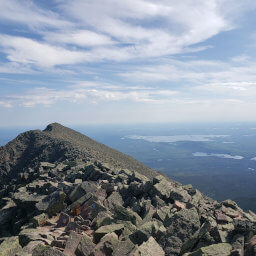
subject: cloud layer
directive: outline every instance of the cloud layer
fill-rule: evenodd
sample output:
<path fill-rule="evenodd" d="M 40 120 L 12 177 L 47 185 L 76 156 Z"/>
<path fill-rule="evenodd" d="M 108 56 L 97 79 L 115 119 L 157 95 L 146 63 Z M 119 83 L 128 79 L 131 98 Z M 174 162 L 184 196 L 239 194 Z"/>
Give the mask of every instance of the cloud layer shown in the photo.
<path fill-rule="evenodd" d="M 243 116 L 243 112 L 255 105 L 256 87 L 256 70 L 255 59 L 252 53 L 255 49 L 255 35 L 243 23 L 250 11 L 256 9 L 256 4 L 249 0 L 240 1 L 236 0 L 186 0 L 180 1 L 168 0 L 103 0 L 99 1 L 81 0 L 59 0 L 43 2 L 30 0 L 19 1 L 15 0 L 0 0 L 0 76 L 2 84 L 0 88 L 0 108 L 10 108 L 19 106 L 32 108 L 38 105 L 50 106 L 67 102 L 73 104 L 94 104 L 105 102 L 106 109 L 112 101 L 122 108 L 136 104 L 145 105 L 141 112 L 148 111 L 149 106 L 165 114 L 169 111 L 179 119 L 179 111 L 185 115 L 208 117 L 229 114 L 233 117 L 237 115 Z M 231 35 L 233 42 L 229 53 L 225 52 L 225 44 Z M 251 42 L 243 46 L 241 39 L 244 35 Z M 244 31 L 239 36 L 234 33 L 239 30 Z"/>

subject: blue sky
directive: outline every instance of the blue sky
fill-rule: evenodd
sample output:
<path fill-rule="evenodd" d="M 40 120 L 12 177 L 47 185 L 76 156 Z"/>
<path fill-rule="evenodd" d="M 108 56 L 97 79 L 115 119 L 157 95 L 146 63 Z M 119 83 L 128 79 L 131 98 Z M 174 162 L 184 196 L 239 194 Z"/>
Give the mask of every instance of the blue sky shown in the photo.
<path fill-rule="evenodd" d="M 256 2 L 251 0 L 185 0 L 181 1 L 167 0 L 71 0 L 34 1 L 30 0 L 0 0 L 0 126 L 31 125 L 40 125 L 56 121 L 66 124 L 110 123 L 177 122 L 256 121 L 256 65 L 255 61 L 256 33 L 255 27 L 256 21 Z"/>

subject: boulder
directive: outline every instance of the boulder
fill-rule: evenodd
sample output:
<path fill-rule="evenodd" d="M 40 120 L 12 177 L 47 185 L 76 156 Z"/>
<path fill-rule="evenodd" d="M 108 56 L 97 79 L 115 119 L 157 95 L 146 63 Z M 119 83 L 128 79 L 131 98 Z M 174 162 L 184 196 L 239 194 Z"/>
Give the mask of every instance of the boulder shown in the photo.
<path fill-rule="evenodd" d="M 113 209 L 114 207 L 114 205 L 123 205 L 123 203 L 124 203 L 121 195 L 116 191 L 114 191 L 104 202 L 104 206 L 110 209 Z"/>
<path fill-rule="evenodd" d="M 67 226 L 70 222 L 71 219 L 69 215 L 63 212 L 61 212 L 57 223 L 57 228 L 63 227 Z"/>
<path fill-rule="evenodd" d="M 189 251 L 194 248 L 194 247 L 205 234 L 210 231 L 211 227 L 211 225 L 209 221 L 206 221 L 195 234 L 183 243 L 181 250 L 181 254 L 185 254 L 184 253 Z"/>
<path fill-rule="evenodd" d="M 165 220 L 164 224 L 167 230 L 166 234 L 159 242 L 163 247 L 166 253 L 173 254 L 179 254 L 183 244 L 188 240 L 192 238 L 195 233 L 199 230 L 200 226 L 200 222 L 198 214 L 195 208 L 190 208 L 192 209 L 183 209 L 179 211 L 174 214 L 168 219 Z"/>
<path fill-rule="evenodd" d="M 36 216 L 31 219 L 31 223 L 34 228 L 41 226 L 44 226 L 46 224 L 48 217 L 48 215 L 44 213 L 41 214 Z"/>
<path fill-rule="evenodd" d="M 75 256 L 75 253 L 78 246 L 82 238 L 82 235 L 80 234 L 75 233 L 77 232 L 71 231 L 64 250 L 64 254 L 70 256 Z"/>
<path fill-rule="evenodd" d="M 44 244 L 43 243 L 42 241 L 33 241 L 29 242 L 25 247 L 23 247 L 21 252 L 15 254 L 17 255 L 14 256 L 29 256 L 27 255 L 31 256 L 33 252 L 33 251 L 36 247 L 37 246 L 40 244 Z"/>
<path fill-rule="evenodd" d="M 246 255 L 251 256 L 255 256 L 256 254 L 256 235 L 254 235 L 250 240 L 247 246 L 246 251 Z"/>
<path fill-rule="evenodd" d="M 37 209 L 42 212 L 46 212 L 50 217 L 55 215 L 59 212 L 65 208 L 66 204 L 64 203 L 65 199 L 66 196 L 64 192 L 60 191 L 56 191 L 46 197 L 36 204 Z"/>
<path fill-rule="evenodd" d="M 71 202 L 74 202 L 83 196 L 87 193 L 89 193 L 89 192 L 93 194 L 96 193 L 98 187 L 93 184 L 88 182 L 84 182 L 79 185 L 76 186 L 69 196 L 69 200 L 70 198 Z"/>
<path fill-rule="evenodd" d="M 19 234 L 19 243 L 22 247 L 26 246 L 29 242 L 37 240 L 41 240 L 42 237 L 40 235 L 38 230 L 36 229 L 26 229 L 22 230 Z"/>
<path fill-rule="evenodd" d="M 133 224 L 137 226 L 142 220 L 140 216 L 136 213 L 131 210 L 132 209 L 127 209 L 124 207 L 120 205 L 115 205 L 114 208 L 114 218 L 121 220 L 127 221 L 131 221 Z"/>
<path fill-rule="evenodd" d="M 114 251 L 119 242 L 118 237 L 114 232 L 107 234 L 103 237 L 102 237 L 100 241 L 95 247 L 93 251 L 90 256 L 97 256 L 101 255 L 104 256 L 108 256 L 113 255 L 113 251 Z"/>
<path fill-rule="evenodd" d="M 116 247 L 113 253 L 113 256 L 130 255 L 130 254 L 135 247 L 135 246 L 131 241 L 130 239 L 125 239 L 127 240 L 121 241 L 119 242 Z"/>
<path fill-rule="evenodd" d="M 131 241 L 136 244 L 142 244 L 142 243 L 147 241 L 151 236 L 156 238 L 156 237 L 160 238 L 166 231 L 165 227 L 160 223 L 157 221 L 149 221 L 151 222 L 147 222 L 137 228 L 133 234 L 131 235 L 130 236 Z"/>
<path fill-rule="evenodd" d="M 13 200 L 19 208 L 23 209 L 29 212 L 34 211 L 35 209 L 35 205 L 46 197 L 46 196 L 37 195 L 31 194 L 26 191 L 25 186 L 22 190 L 15 193 L 14 194 L 12 198 Z"/>
<path fill-rule="evenodd" d="M 244 254 L 244 249 L 245 241 L 244 236 L 240 234 L 236 234 L 233 238 L 232 243 L 231 241 L 232 247 L 232 249 L 231 256 L 243 256 Z M 255 238 L 255 243 L 256 241 L 256 240 Z M 256 236 L 254 237 L 256 238 Z M 249 253 L 248 255 L 250 255 Z"/>
<path fill-rule="evenodd" d="M 0 255 L 3 256 L 14 256 L 18 253 L 22 251 L 22 247 L 21 246 L 19 243 L 19 238 L 16 236 L 8 238 L 6 238 L 0 245 Z"/>
<path fill-rule="evenodd" d="M 231 250 L 232 250 L 232 246 L 230 244 L 226 243 L 218 243 L 220 244 L 215 244 L 205 247 L 203 247 L 194 252 L 183 255 L 186 256 L 220 256 L 218 255 L 225 256 L 230 256 Z"/>
<path fill-rule="evenodd" d="M 45 245 L 40 244 L 38 245 L 37 245 L 33 251 L 32 256 L 67 256 L 64 254 L 60 251 L 53 248 L 49 246 L 45 246 Z"/>
<path fill-rule="evenodd" d="M 236 231 L 241 232 L 248 232 L 252 231 L 252 232 L 256 233 L 256 224 L 255 222 L 251 222 L 248 220 L 239 219 L 235 219 L 234 222 L 235 227 Z"/>
<path fill-rule="evenodd" d="M 13 200 L 9 199 L 11 198 L 2 199 L 3 202 L 4 200 L 4 205 L 0 210 L 0 226 L 10 221 L 15 216 L 16 210 L 17 209 L 16 205 Z"/>
<path fill-rule="evenodd" d="M 90 254 L 93 250 L 95 248 L 95 244 L 93 243 L 91 238 L 87 235 L 83 235 L 79 243 L 75 252 L 76 256 L 85 256 L 90 255 Z"/>
<path fill-rule="evenodd" d="M 157 243 L 153 237 L 150 237 L 149 239 L 137 248 L 135 250 L 132 254 L 131 252 L 131 256 L 164 256 L 165 254 L 165 253 L 161 246 Z"/>
<path fill-rule="evenodd" d="M 116 234 L 120 235 L 123 229 L 124 229 L 124 225 L 122 224 L 113 224 L 109 225 L 103 226 L 98 229 L 94 232 L 94 239 L 96 243 L 98 243 L 102 237 L 109 233 L 115 232 Z"/>
<path fill-rule="evenodd" d="M 164 222 L 165 219 L 168 213 L 170 213 L 171 207 L 169 206 L 164 206 L 159 209 L 157 209 L 153 216 L 155 218 L 163 222 Z"/>

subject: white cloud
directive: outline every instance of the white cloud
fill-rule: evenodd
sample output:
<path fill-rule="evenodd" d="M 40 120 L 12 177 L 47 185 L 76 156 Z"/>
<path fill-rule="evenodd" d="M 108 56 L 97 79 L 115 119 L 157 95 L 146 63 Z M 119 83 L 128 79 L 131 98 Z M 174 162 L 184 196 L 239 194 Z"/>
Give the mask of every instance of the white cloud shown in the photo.
<path fill-rule="evenodd" d="M 49 67 L 58 65 L 69 64 L 75 64 L 86 60 L 88 56 L 85 52 L 73 51 L 60 47 L 54 46 L 44 43 L 39 42 L 34 40 L 22 37 L 10 36 L 4 35 L 0 35 L 0 44 L 4 50 L 7 55 L 7 59 L 13 62 L 28 64 L 33 64 L 37 66 Z"/>
<path fill-rule="evenodd" d="M 78 0 L 70 1 L 59 1 L 55 2 L 56 7 L 54 12 L 39 7 L 31 1 L 26 0 L 22 3 L 16 0 L 5 1 L 0 0 L 0 19 L 25 24 L 33 28 L 33 32 L 43 37 L 44 43 L 27 38 L 4 37 L 4 52 L 8 54 L 8 60 L 17 62 L 34 64 L 38 66 L 52 66 L 64 64 L 75 64 L 83 62 L 98 62 L 107 60 L 118 61 L 126 61 L 141 58 L 147 58 L 167 56 L 179 53 L 205 50 L 208 46 L 195 47 L 194 44 L 200 43 L 221 32 L 233 28 L 228 15 L 226 15 L 221 2 L 217 0 L 185 0 L 181 2 L 161 0 L 156 2 L 149 0 L 127 0 L 119 1 L 115 0 L 87 1 Z M 82 47 L 80 50 L 70 48 L 70 45 Z M 28 48 L 32 49 L 31 53 Z"/>
<path fill-rule="evenodd" d="M 33 29 L 40 27 L 45 27 L 64 28 L 71 27 L 72 23 L 66 20 L 60 18 L 58 14 L 50 11 L 44 10 L 36 5 L 30 0 L 25 0 L 21 1 L 17 0 L 0 0 L 0 20 L 9 21 L 20 24 L 24 24 Z"/>
<path fill-rule="evenodd" d="M 81 46 L 85 47 L 90 46 L 98 46 L 115 44 L 115 42 L 111 40 L 112 39 L 108 36 L 91 31 L 87 30 L 80 30 L 74 31 L 70 30 L 72 31 L 52 32 L 47 32 L 44 37 L 45 40 L 49 42 L 57 43 L 72 44 Z"/>
<path fill-rule="evenodd" d="M 6 107 L 8 104 L 25 106 L 26 107 L 31 107 L 39 104 L 46 105 L 50 105 L 61 101 L 65 101 L 73 103 L 100 103 L 104 101 L 109 102 L 113 101 L 116 102 L 126 100 L 134 102 L 141 102 L 160 103 L 165 100 L 170 100 L 176 92 L 171 90 L 160 90 L 151 88 L 135 87 L 129 87 L 105 85 L 100 85 L 96 83 L 92 82 L 85 82 L 82 84 L 78 84 L 74 86 L 70 86 L 67 88 L 58 90 L 56 89 L 51 89 L 43 87 L 34 89 L 27 92 L 21 95 L 15 95 L 15 94 L 3 97 L 2 106 Z"/>

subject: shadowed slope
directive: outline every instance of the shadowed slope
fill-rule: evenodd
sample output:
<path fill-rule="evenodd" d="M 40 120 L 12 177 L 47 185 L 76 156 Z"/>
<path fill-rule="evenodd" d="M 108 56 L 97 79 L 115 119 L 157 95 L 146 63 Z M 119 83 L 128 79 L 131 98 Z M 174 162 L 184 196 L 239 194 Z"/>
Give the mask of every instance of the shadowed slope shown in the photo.
<path fill-rule="evenodd" d="M 49 124 L 44 131 L 36 130 L 26 132 L 21 134 L 7 145 L 0 148 L 0 182 L 4 179 L 15 178 L 19 172 L 21 172 L 25 167 L 30 166 L 39 161 L 45 161 L 49 162 L 62 161 L 66 159 L 70 160 L 74 160 L 78 158 L 86 159 L 91 161 L 96 160 L 102 163 L 107 163 L 116 168 L 127 168 L 138 172 L 150 178 L 155 176 L 156 172 L 137 161 L 131 157 L 97 142 L 82 134 L 57 123 Z"/>

